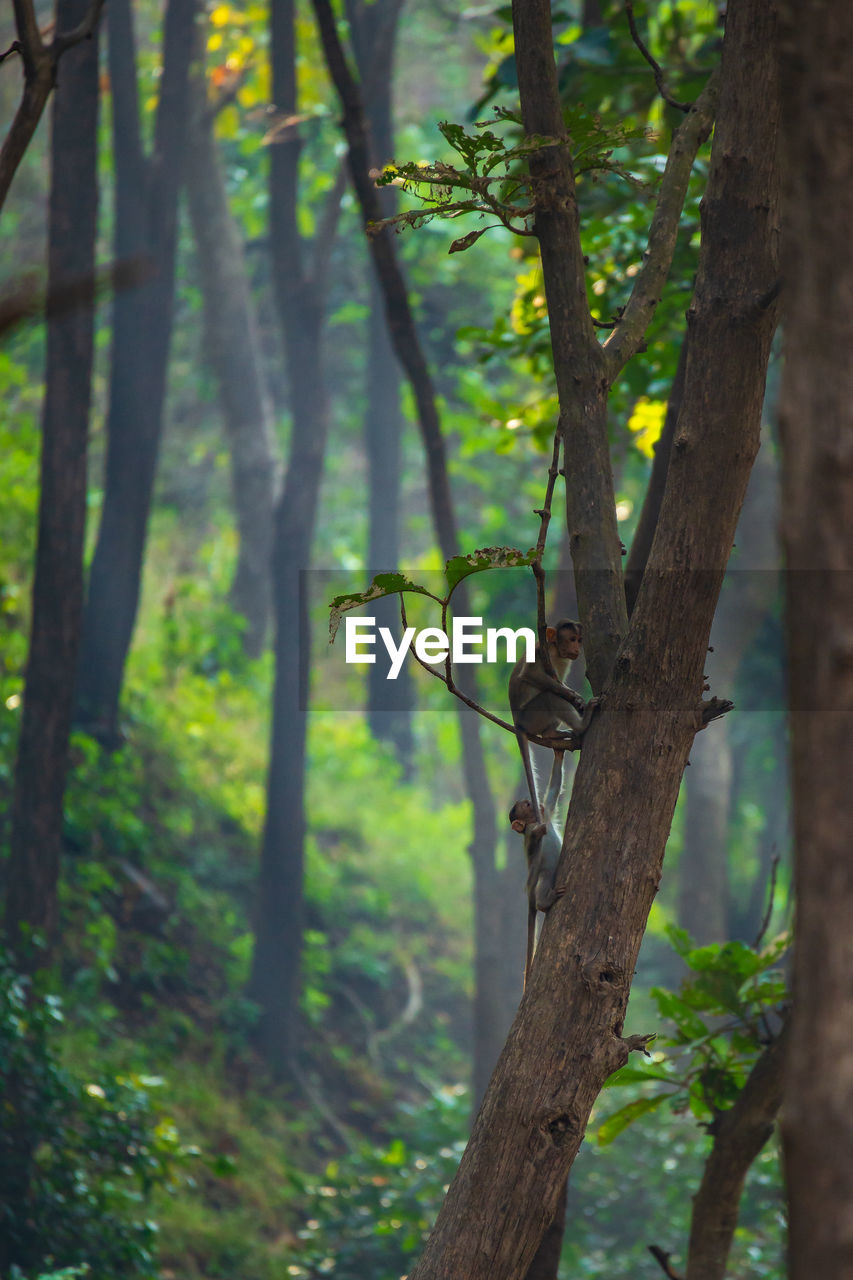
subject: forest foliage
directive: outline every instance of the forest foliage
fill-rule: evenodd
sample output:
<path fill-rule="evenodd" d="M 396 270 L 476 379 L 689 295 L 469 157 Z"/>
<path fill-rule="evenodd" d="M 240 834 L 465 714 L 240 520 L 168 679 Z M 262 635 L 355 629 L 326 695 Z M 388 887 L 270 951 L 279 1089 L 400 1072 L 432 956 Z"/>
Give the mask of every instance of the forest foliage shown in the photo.
<path fill-rule="evenodd" d="M 258 1049 L 259 1006 L 249 993 L 275 672 L 273 652 L 246 653 L 247 623 L 228 597 L 239 552 L 228 438 L 206 344 L 199 254 L 185 209 L 180 218 L 165 423 L 145 549 L 141 601 L 120 699 L 121 746 L 74 731 L 64 806 L 57 949 L 48 968 L 23 976 L 5 951 L 0 966 L 0 1065 L 8 1125 L 0 1142 L 2 1220 L 13 1277 L 387 1277 L 403 1276 L 417 1258 L 463 1149 L 470 1119 L 475 868 L 469 855 L 472 814 L 452 700 L 416 669 L 412 758 L 369 732 L 362 673 L 328 657 L 328 611 L 362 603 L 369 581 L 364 372 L 371 319 L 370 266 L 356 201 L 346 190 L 331 254 L 324 322 L 330 436 L 306 587 L 313 672 L 307 703 L 305 895 L 296 1076 L 283 1082 Z M 536 617 L 531 562 L 557 410 L 543 282 L 519 163 L 543 140 L 521 141 L 509 10 L 488 6 L 458 14 L 416 2 L 402 8 L 395 72 L 395 148 L 378 181 L 400 194 L 395 236 L 439 399 L 463 554 L 445 568 L 431 520 L 412 393 L 402 387 L 400 570 L 379 591 L 418 590 L 442 602 L 464 577 L 473 613 Z M 601 1097 L 571 1184 L 564 1273 L 612 1278 L 653 1272 L 647 1244 L 681 1253 L 715 1116 L 732 1105 L 785 1011 L 790 884 L 780 602 L 772 589 L 755 632 L 724 636 L 737 654 L 729 687 L 713 690 L 749 708 L 727 726 L 722 845 L 701 852 L 723 869 L 715 880 L 689 856 L 683 787 L 631 999 L 629 1030 L 659 1033 L 645 1058 L 617 1072 Z M 221 4 L 204 11 L 208 102 L 231 211 L 242 241 L 276 459 L 286 459 L 295 435 L 276 313 L 269 231 L 269 152 L 299 128 L 299 236 L 316 235 L 344 153 L 335 102 L 311 12 L 296 6 L 298 120 L 282 119 L 272 104 L 267 4 Z M 641 265 L 650 212 L 677 112 L 664 103 L 617 5 L 564 5 L 554 9 L 555 47 L 578 175 L 590 314 L 605 327 L 621 314 Z M 27 659 L 38 510 L 45 325 L 37 314 L 3 332 L 0 365 L 0 835 L 7 846 Z M 620 536 L 630 546 L 665 415 L 696 267 L 708 145 L 693 165 L 668 285 L 641 353 L 617 377 L 608 410 Z M 45 119 L 27 150 L 0 218 L 0 292 L 44 298 L 49 132 Z M 717 7 L 699 0 L 666 0 L 641 15 L 645 37 L 680 97 L 695 99 L 719 54 Z M 757 1277 L 781 1275 L 782 1215 L 775 1139 L 754 1162 L 731 1263 Z M 112 322 L 108 295 L 96 304 L 86 543 L 91 559 L 103 502 Z M 521 849 L 500 837 L 494 862 L 511 927 L 500 963 L 509 1014 L 520 996 L 524 909 Z M 144 138 L 152 136 L 163 64 L 161 6 L 137 0 L 138 102 Z M 99 262 L 111 259 L 115 185 L 110 76 L 101 70 Z M 487 773 L 503 826 L 519 777 L 511 736 L 485 724 Z M 545 558 L 549 588 L 562 596 L 568 560 L 556 519 Z M 726 936 L 699 938 L 704 906 L 688 903 L 694 877 L 726 923 Z M 18 89 L 13 59 L 0 68 L 0 102 L 8 118 Z M 506 717 L 502 677 L 483 672 L 483 701 Z M 765 449 L 775 461 L 774 406 L 767 404 Z"/>

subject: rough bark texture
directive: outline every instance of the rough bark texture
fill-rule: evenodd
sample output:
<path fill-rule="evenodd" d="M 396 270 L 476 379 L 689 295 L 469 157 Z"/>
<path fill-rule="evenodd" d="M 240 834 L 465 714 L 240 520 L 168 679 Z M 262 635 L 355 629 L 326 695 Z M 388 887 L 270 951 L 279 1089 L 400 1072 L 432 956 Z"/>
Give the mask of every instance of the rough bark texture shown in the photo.
<path fill-rule="evenodd" d="M 306 578 L 314 534 L 328 427 L 328 406 L 323 353 L 325 271 L 335 218 L 321 218 L 321 231 L 313 246 L 313 271 L 308 266 L 308 246 L 302 241 L 297 224 L 300 140 L 293 129 L 270 150 L 270 223 L 275 301 L 284 342 L 291 411 L 291 439 L 284 485 L 275 516 L 273 571 L 275 622 L 275 677 L 271 752 L 255 922 L 255 943 L 249 992 L 261 1007 L 260 1042 L 271 1068 L 281 1076 L 290 1070 L 298 1043 L 299 972 L 303 929 L 304 842 L 306 827 L 304 786 L 310 654 Z M 294 0 L 273 0 L 271 11 L 271 48 L 274 101 L 283 116 L 296 115 Z"/>
<path fill-rule="evenodd" d="M 736 1227 L 745 1178 L 753 1162 L 771 1135 L 782 1101 L 787 1032 L 783 1031 L 763 1052 L 754 1065 L 735 1104 L 716 1118 L 713 1130 L 713 1143 L 693 1205 L 686 1274 L 686 1280 L 724 1280 L 728 1258 Z"/>
<path fill-rule="evenodd" d="M 786 251 L 784 264 L 785 364 L 780 404 L 783 450 L 783 482 L 796 863 L 797 927 L 794 967 L 794 1012 L 783 1126 L 790 1215 L 789 1270 L 792 1280 L 853 1275 L 853 932 L 853 860 L 849 849 L 853 820 L 853 466 L 853 200 L 853 99 L 849 71 L 853 64 L 853 6 L 820 2 L 787 6 L 783 74 L 789 188 L 786 209 Z"/>
<path fill-rule="evenodd" d="M 48 291 L 61 290 L 73 281 L 80 286 L 80 302 L 73 310 L 48 315 L 45 401 L 43 410 L 39 524 L 33 592 L 33 617 L 14 787 L 6 923 L 11 944 L 26 949 L 20 926 L 44 931 L 49 938 L 55 928 L 58 877 L 62 842 L 63 802 L 83 594 L 83 546 L 86 504 L 86 465 L 94 323 L 94 267 L 97 197 L 98 44 L 95 37 L 67 53 L 54 102 L 49 216 Z M 85 6 L 78 0 L 60 0 L 56 20 L 65 28 L 82 19 Z"/>
<path fill-rule="evenodd" d="M 632 1043 L 622 1038 L 623 1017 L 642 935 L 657 885 L 679 783 L 696 728 L 705 653 L 716 601 L 759 435 L 761 403 L 774 314 L 766 299 L 776 280 L 776 89 L 772 18 L 765 0 L 734 0 L 728 10 L 719 113 L 703 220 L 703 246 L 690 326 L 690 351 L 683 402 L 658 529 L 628 635 L 618 654 L 604 708 L 588 732 L 578 766 L 560 870 L 568 892 L 548 914 L 527 991 L 478 1116 L 471 1139 L 413 1280 L 454 1276 L 501 1280 L 524 1273 L 551 1218 L 602 1082 L 627 1059 Z"/>
<path fill-rule="evenodd" d="M 255 319 L 249 292 L 242 238 L 229 207 L 222 163 L 213 134 L 213 123 L 208 108 L 203 58 L 200 50 L 191 79 L 191 123 L 187 162 L 187 183 L 190 217 L 196 242 L 203 301 L 206 345 L 209 362 L 216 377 L 229 446 L 233 500 L 239 538 L 238 559 L 230 594 L 233 607 L 246 618 L 245 651 L 255 657 L 263 650 L 269 615 L 273 512 L 278 490 L 279 469 L 272 423 L 272 410 L 263 380 L 257 344 Z"/>
<path fill-rule="evenodd" d="M 493 905 L 499 882 L 495 863 L 496 823 L 477 714 L 462 706 L 459 710 L 463 773 L 474 814 L 474 829 L 469 851 L 474 867 L 475 895 L 474 1095 L 479 1098 L 494 1064 L 502 1002 L 499 986 L 499 968 L 494 962 L 500 943 L 497 912 Z M 427 479 L 434 526 L 442 555 L 446 560 L 459 553 L 458 533 L 449 482 L 446 455 L 432 378 L 418 337 L 405 282 L 396 255 L 391 233 L 386 229 L 369 236 L 370 249 L 384 299 L 387 322 L 395 352 L 412 387 L 427 464 Z M 350 170 L 366 227 L 382 218 L 378 194 L 369 173 L 371 152 L 365 115 L 359 89 L 346 62 L 328 0 L 313 0 L 327 63 L 343 107 Z M 459 689 L 476 700 L 476 679 L 472 667 L 463 667 L 458 677 Z M 470 613 L 464 583 L 454 593 L 454 607 L 461 617 Z"/>
<path fill-rule="evenodd" d="M 164 23 L 163 66 L 152 157 L 147 161 L 143 155 L 138 110 L 134 39 L 129 0 L 115 0 L 110 9 L 109 41 L 116 185 L 115 256 L 120 262 L 143 254 L 153 267 L 147 284 L 117 293 L 113 310 L 113 339 L 103 509 L 89 581 L 78 677 L 76 718 L 82 726 L 108 744 L 118 741 L 118 703 L 137 611 L 146 534 L 160 440 L 172 323 L 179 187 L 182 179 L 188 111 L 188 76 L 193 47 L 197 0 L 169 0 Z"/>

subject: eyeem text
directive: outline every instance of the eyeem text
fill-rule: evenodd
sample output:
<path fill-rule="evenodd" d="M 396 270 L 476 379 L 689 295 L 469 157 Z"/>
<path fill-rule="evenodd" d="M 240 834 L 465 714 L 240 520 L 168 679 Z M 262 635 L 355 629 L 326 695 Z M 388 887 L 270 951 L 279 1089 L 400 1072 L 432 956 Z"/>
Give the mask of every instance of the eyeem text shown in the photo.
<path fill-rule="evenodd" d="M 532 628 L 487 628 L 484 634 L 482 617 L 453 617 L 450 637 L 441 628 L 431 627 L 419 630 L 411 626 L 407 627 L 399 641 L 388 627 L 378 627 L 378 634 L 388 653 L 390 663 L 386 678 L 393 680 L 398 677 L 406 654 L 414 641 L 414 651 L 418 659 L 428 664 L 442 663 L 449 653 L 454 664 L 507 662 L 515 663 L 521 655 L 528 662 L 534 662 L 536 638 Z M 375 664 L 376 622 L 375 617 L 349 618 L 345 618 L 345 662 Z M 503 658 L 498 657 L 498 641 L 504 641 Z M 478 645 L 481 651 L 485 643 L 485 654 L 475 651 Z M 520 640 L 523 652 L 518 654 Z"/>

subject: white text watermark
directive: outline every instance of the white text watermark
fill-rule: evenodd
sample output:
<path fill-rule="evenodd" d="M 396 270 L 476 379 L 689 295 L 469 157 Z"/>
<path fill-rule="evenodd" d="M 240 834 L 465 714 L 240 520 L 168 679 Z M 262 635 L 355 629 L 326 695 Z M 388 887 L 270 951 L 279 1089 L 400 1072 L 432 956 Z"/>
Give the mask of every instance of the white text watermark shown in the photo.
<path fill-rule="evenodd" d="M 527 663 L 535 660 L 536 636 L 531 628 L 483 628 L 483 617 L 454 617 L 450 636 L 437 626 L 420 629 L 408 626 L 399 640 L 389 628 L 380 625 L 377 633 L 387 652 L 390 662 L 386 678 L 392 680 L 397 679 L 407 652 L 413 646 L 416 657 L 427 664 L 443 663 L 449 653 L 453 664 L 502 662 L 515 663 L 522 656 Z M 376 621 L 374 617 L 345 618 L 345 662 L 375 664 Z M 503 651 L 499 657 L 499 642 Z"/>

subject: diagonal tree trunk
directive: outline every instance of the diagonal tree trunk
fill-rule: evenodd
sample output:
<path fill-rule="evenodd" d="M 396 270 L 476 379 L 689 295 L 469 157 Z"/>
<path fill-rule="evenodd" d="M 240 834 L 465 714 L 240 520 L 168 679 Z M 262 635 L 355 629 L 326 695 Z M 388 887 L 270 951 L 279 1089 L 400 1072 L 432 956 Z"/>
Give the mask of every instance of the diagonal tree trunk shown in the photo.
<path fill-rule="evenodd" d="M 705 1164 L 702 1180 L 693 1202 L 686 1274 L 686 1280 L 724 1280 L 728 1259 L 736 1228 L 745 1179 L 754 1161 L 771 1136 L 782 1101 L 788 1034 L 785 1028 L 758 1057 L 734 1105 L 716 1117 L 713 1128 L 713 1144 Z"/>
<path fill-rule="evenodd" d="M 61 292 L 73 284 L 79 291 L 77 306 L 56 314 L 48 310 L 46 388 L 43 411 L 39 526 L 33 593 L 33 616 L 13 798 L 6 923 L 9 942 L 33 963 L 47 956 L 28 954 L 28 932 L 40 931 L 51 941 L 55 928 L 69 734 L 83 597 L 83 549 L 86 503 L 86 470 L 94 333 L 95 244 L 97 205 L 98 40 L 96 35 L 64 57 L 62 80 L 54 98 L 49 221 L 48 294 Z M 56 19 L 64 28 L 84 18 L 82 0 L 60 0 Z"/>

